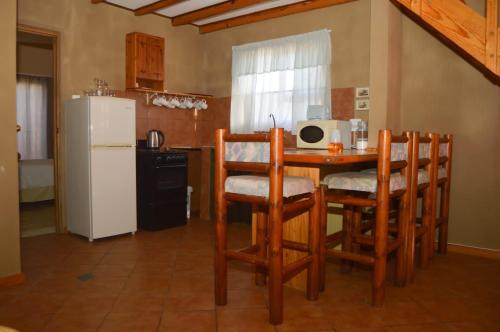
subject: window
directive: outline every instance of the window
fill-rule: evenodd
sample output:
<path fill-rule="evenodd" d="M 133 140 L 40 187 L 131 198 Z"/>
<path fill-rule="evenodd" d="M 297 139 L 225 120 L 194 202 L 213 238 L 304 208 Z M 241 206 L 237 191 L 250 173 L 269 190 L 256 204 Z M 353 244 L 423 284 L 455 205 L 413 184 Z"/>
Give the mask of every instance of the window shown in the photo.
<path fill-rule="evenodd" d="M 231 132 L 250 133 L 256 131 L 267 131 L 274 124 L 270 117 L 271 113 L 276 119 L 276 126 L 295 132 L 297 121 L 306 120 L 306 113 L 308 105 L 324 105 L 330 109 L 331 103 L 331 86 L 330 79 L 331 51 L 330 32 L 325 30 L 233 47 L 232 80 L 231 113 Z"/>

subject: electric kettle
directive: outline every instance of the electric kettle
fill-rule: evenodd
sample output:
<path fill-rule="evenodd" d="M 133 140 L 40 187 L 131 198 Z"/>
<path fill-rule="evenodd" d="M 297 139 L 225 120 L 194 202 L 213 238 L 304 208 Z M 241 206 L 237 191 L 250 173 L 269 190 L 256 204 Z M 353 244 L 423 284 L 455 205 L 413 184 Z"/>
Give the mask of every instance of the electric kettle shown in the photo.
<path fill-rule="evenodd" d="M 158 149 L 163 145 L 164 141 L 164 134 L 159 130 L 149 130 L 147 134 L 147 148 L 152 149 Z"/>

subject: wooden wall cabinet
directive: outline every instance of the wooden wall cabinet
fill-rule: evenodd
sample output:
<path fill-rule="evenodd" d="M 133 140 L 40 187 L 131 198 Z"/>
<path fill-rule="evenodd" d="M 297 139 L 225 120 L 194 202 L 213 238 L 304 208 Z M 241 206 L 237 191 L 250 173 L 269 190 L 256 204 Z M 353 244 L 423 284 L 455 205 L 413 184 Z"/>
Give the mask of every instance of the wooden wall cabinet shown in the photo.
<path fill-rule="evenodd" d="M 163 90 L 164 76 L 164 38 L 137 32 L 133 32 L 126 35 L 126 89 L 148 88 L 156 90 Z"/>

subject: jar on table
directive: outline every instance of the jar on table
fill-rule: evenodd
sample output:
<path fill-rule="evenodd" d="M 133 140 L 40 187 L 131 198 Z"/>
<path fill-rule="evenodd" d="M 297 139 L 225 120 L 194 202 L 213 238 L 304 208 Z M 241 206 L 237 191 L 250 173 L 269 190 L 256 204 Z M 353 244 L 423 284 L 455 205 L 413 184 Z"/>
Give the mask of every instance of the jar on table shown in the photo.
<path fill-rule="evenodd" d="M 368 146 L 368 123 L 365 121 L 360 121 L 358 124 L 356 136 L 356 149 L 362 150 L 367 148 Z"/>

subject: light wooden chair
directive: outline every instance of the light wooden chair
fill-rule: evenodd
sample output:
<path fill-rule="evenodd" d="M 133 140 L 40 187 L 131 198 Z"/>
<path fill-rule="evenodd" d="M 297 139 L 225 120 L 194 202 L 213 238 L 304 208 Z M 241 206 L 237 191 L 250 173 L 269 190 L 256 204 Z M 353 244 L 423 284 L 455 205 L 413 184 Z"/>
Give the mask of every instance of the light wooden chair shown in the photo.
<path fill-rule="evenodd" d="M 408 134 L 401 136 L 393 136 L 391 130 L 380 130 L 378 138 L 378 150 L 379 154 L 376 171 L 338 173 L 325 176 L 322 187 L 322 208 L 320 234 L 320 290 L 325 288 L 325 272 L 326 256 L 338 257 L 344 260 L 356 262 L 373 266 L 372 286 L 372 305 L 380 306 L 384 303 L 387 257 L 390 252 L 396 251 L 396 282 L 399 286 L 405 283 L 405 250 L 409 215 L 410 193 L 409 186 L 411 178 L 412 136 Z M 328 202 L 343 204 L 344 208 L 343 228 L 341 232 L 327 236 L 326 231 L 327 206 Z M 366 235 L 361 228 L 361 208 L 375 208 L 374 230 L 371 235 Z M 389 237 L 389 225 L 390 203 L 394 199 L 398 199 L 398 229 L 393 238 Z M 342 242 L 342 250 L 328 248 L 329 240 L 340 237 Z M 373 247 L 373 253 L 367 254 L 359 251 L 360 245 Z"/>
<path fill-rule="evenodd" d="M 283 176 L 284 166 L 283 128 L 271 129 L 270 134 L 230 134 L 224 129 L 218 129 L 216 133 L 216 177 L 215 182 L 216 204 L 215 303 L 224 306 L 227 302 L 227 259 L 234 259 L 250 263 L 256 267 L 256 284 L 268 282 L 270 324 L 280 324 L 283 320 L 283 283 L 306 268 L 308 272 L 307 283 L 307 299 L 316 300 L 318 296 L 319 242 L 319 234 L 320 194 L 309 177 L 301 177 Z M 237 250 L 227 249 L 227 220 L 226 215 L 228 203 L 234 201 L 251 203 L 257 212 L 256 229 L 256 243 L 249 247 Z M 308 244 L 283 240 L 283 225 L 286 220 L 308 211 L 309 213 L 309 235 Z M 283 248 L 305 252 L 305 256 L 290 264 L 283 266 Z M 256 173 L 264 173 L 264 176 L 251 175 L 227 176 L 228 169 Z"/>
<path fill-rule="evenodd" d="M 421 136 L 419 131 L 408 133 L 412 136 L 413 144 L 411 171 L 412 175 L 410 201 L 410 219 L 408 227 L 408 236 L 406 244 L 406 263 L 407 269 L 406 274 L 408 282 L 414 281 L 416 242 L 420 240 L 419 253 L 419 266 L 423 268 L 428 266 L 430 253 L 429 252 L 431 226 L 434 222 L 434 215 L 436 186 L 437 178 L 436 174 L 437 170 L 437 148 L 439 135 L 431 133 Z M 418 198 L 422 196 L 422 201 L 420 211 L 420 217 L 417 216 L 418 212 Z"/>
<path fill-rule="evenodd" d="M 447 134 L 439 138 L 439 145 L 436 147 L 438 156 L 436 168 L 437 182 L 437 188 L 440 189 L 439 206 L 439 211 L 437 214 L 437 192 L 435 196 L 435 206 L 434 210 L 437 215 L 432 221 L 431 227 L 429 244 L 430 248 L 430 256 L 432 257 L 435 251 L 435 232 L 438 228 L 438 251 L 441 255 L 447 253 L 448 232 L 449 214 L 451 175 L 453 142 L 453 135 Z"/>

